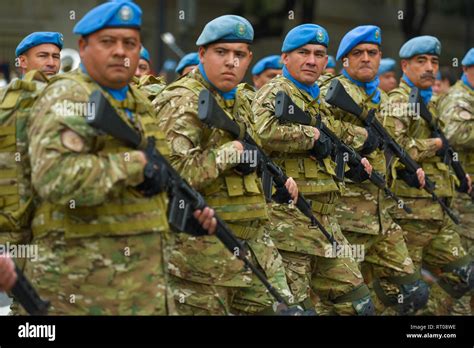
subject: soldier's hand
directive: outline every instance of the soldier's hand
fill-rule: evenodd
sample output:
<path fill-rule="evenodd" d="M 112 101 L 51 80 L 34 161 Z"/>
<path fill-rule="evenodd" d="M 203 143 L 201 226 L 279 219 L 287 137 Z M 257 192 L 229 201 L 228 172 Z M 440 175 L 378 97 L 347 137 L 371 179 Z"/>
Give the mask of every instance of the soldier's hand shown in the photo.
<path fill-rule="evenodd" d="M 417 177 L 420 184 L 420 189 L 424 188 L 425 186 L 425 174 L 422 168 L 419 168 L 416 172 Z"/>
<path fill-rule="evenodd" d="M 314 137 L 315 143 L 320 137 L 320 132 L 318 128 L 314 127 L 313 128 L 314 133 Z"/>
<path fill-rule="evenodd" d="M 372 174 L 373 167 L 372 166 L 368 160 L 365 157 L 361 159 L 361 164 L 363 165 L 364 169 L 369 176 Z"/>
<path fill-rule="evenodd" d="M 296 204 L 298 197 L 298 188 L 296 183 L 292 177 L 289 177 L 285 183 L 285 186 L 290 194 L 294 204 Z"/>
<path fill-rule="evenodd" d="M 8 256 L 4 255 L 0 255 L 0 291 L 4 292 L 8 291 L 12 289 L 17 279 L 17 275 L 15 271 L 15 266 L 13 261 Z"/>
<path fill-rule="evenodd" d="M 215 214 L 214 210 L 208 207 L 207 207 L 202 210 L 196 210 L 193 214 L 194 216 L 202 227 L 203 229 L 207 230 L 210 235 L 215 233 L 217 225 L 217 220 L 214 216 Z"/>

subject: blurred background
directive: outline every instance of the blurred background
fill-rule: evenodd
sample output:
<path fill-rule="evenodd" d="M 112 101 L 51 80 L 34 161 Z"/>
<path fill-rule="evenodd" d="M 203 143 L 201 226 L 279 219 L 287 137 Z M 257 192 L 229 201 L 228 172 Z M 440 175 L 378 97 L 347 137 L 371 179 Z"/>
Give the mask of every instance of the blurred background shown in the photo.
<path fill-rule="evenodd" d="M 449 68 L 458 77 L 462 69 L 456 66 L 469 48 L 474 46 L 474 1 L 470 0 L 253 0 L 136 0 L 144 12 L 142 34 L 143 45 L 151 52 L 153 70 L 156 74 L 161 73 L 170 81 L 174 79 L 174 68 L 182 53 L 187 53 L 196 50 L 195 42 L 204 25 L 215 17 L 225 14 L 235 14 L 243 16 L 250 20 L 255 29 L 254 62 L 267 55 L 280 53 L 281 43 L 286 33 L 293 27 L 302 23 L 316 23 L 323 26 L 328 30 L 330 37 L 329 53 L 335 55 L 340 40 L 347 31 L 358 25 L 369 24 L 378 25 L 382 30 L 382 48 L 384 57 L 398 58 L 398 51 L 404 41 L 414 36 L 427 34 L 437 36 L 442 42 L 441 64 Z M 24 37 L 34 31 L 58 31 L 63 33 L 65 41 L 65 48 L 77 49 L 77 37 L 72 34 L 72 28 L 89 9 L 103 2 L 98 0 L 1 0 L 0 5 L 0 85 L 9 81 L 15 74 L 15 48 Z M 172 38 L 166 44 L 161 38 L 164 33 L 172 33 Z M 338 61 L 338 69 L 342 66 Z"/>

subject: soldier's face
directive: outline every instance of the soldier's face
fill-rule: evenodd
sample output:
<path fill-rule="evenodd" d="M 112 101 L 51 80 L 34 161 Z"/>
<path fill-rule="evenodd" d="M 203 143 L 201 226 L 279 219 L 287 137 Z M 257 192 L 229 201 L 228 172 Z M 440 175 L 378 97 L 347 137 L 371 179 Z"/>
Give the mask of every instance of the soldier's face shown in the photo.
<path fill-rule="evenodd" d="M 141 44 L 139 31 L 135 29 L 123 28 L 106 28 L 91 34 L 85 38 L 79 39 L 79 48 L 81 59 L 89 75 L 97 82 L 103 86 L 114 89 L 119 89 L 125 87 L 135 74 L 137 67 L 140 55 Z"/>
<path fill-rule="evenodd" d="M 282 53 L 282 60 L 292 77 L 304 84 L 309 85 L 313 85 L 323 72 L 324 71 L 328 61 L 327 50 L 323 45 L 307 44 L 288 53 Z"/>
<path fill-rule="evenodd" d="M 31 48 L 22 55 L 19 56 L 20 68 L 26 73 L 32 70 L 38 70 L 44 72 L 46 75 L 51 76 L 57 74 L 60 68 L 60 51 L 59 47 L 53 44 L 42 44 Z"/>
<path fill-rule="evenodd" d="M 404 73 L 415 86 L 422 89 L 425 89 L 433 86 L 435 82 L 435 77 L 438 71 L 439 67 L 439 58 L 434 55 L 418 55 L 408 59 L 404 59 L 401 61 L 402 69 Z"/>
<path fill-rule="evenodd" d="M 379 78 L 380 82 L 379 87 L 384 91 L 388 93 L 390 91 L 396 88 L 397 86 L 397 81 L 395 73 L 390 71 L 380 75 Z"/>
<path fill-rule="evenodd" d="M 258 89 L 259 89 L 270 80 L 278 75 L 282 75 L 282 70 L 280 69 L 267 69 L 258 75 L 254 75 L 253 78 L 254 86 Z"/>
<path fill-rule="evenodd" d="M 474 86 L 474 64 L 473 66 L 465 67 L 463 67 L 463 71 L 466 76 L 468 81 L 471 86 Z"/>
<path fill-rule="evenodd" d="M 249 49 L 249 45 L 245 43 L 214 43 L 216 44 L 211 44 L 206 47 L 200 47 L 199 52 L 199 57 L 208 78 L 213 85 L 223 92 L 228 92 L 237 86 L 242 80 L 248 68 L 252 58 L 252 53 Z"/>
<path fill-rule="evenodd" d="M 377 44 L 360 44 L 353 48 L 343 59 L 343 64 L 344 68 L 349 75 L 350 76 L 355 79 L 362 82 L 367 82 L 371 81 L 376 77 L 379 67 L 382 53 Z"/>
<path fill-rule="evenodd" d="M 139 61 L 135 74 L 136 77 L 142 77 L 142 76 L 150 74 L 151 70 L 150 65 L 145 59 L 139 59 Z"/>

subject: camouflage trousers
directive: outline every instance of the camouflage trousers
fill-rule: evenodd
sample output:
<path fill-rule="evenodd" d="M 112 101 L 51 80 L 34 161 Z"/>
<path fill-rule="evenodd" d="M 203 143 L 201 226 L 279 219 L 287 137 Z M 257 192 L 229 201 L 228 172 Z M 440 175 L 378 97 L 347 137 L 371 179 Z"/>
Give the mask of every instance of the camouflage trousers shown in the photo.
<path fill-rule="evenodd" d="M 458 194 L 454 200 L 453 207 L 460 217 L 461 223 L 455 227 L 460 236 L 462 245 L 469 255 L 474 259 L 474 204 L 465 194 Z M 456 315 L 465 315 L 469 313 L 474 313 L 474 299 L 471 294 L 469 294 L 464 296 L 454 303 L 451 314 Z"/>
<path fill-rule="evenodd" d="M 276 301 L 266 288 L 250 270 L 244 267 L 243 262 L 227 250 L 215 236 L 192 237 L 181 235 L 177 235 L 170 259 L 169 268 L 171 285 L 178 314 L 183 315 L 231 315 L 274 314 L 273 307 Z M 272 285 L 287 301 L 291 296 L 286 280 L 281 257 L 272 240 L 261 222 L 237 223 L 229 223 L 230 228 L 239 236 L 240 226 L 247 226 L 256 233 L 248 239 L 242 240 L 248 248 L 248 258 L 267 278 Z"/>
<path fill-rule="evenodd" d="M 454 199 L 453 203 L 453 207 L 460 217 L 461 223 L 455 227 L 460 235 L 462 244 L 464 248 L 468 253 L 469 255 L 474 256 L 474 203 L 465 195 L 458 194 L 458 196 Z"/>
<path fill-rule="evenodd" d="M 368 294 L 368 290 L 363 283 L 362 275 L 354 258 L 337 255 L 334 251 L 334 246 L 330 244 L 319 229 L 309 227 L 309 219 L 302 214 L 297 209 L 284 205 L 274 204 L 271 211 L 271 224 L 267 227 L 282 256 L 287 278 L 293 297 L 293 303 L 298 303 L 308 310 L 311 305 L 319 315 L 356 315 L 363 302 Z M 342 234 L 336 219 L 328 214 L 323 215 L 315 212 L 316 217 L 340 245 L 348 245 L 347 241 Z M 312 293 L 316 295 L 317 299 L 311 300 Z"/>
<path fill-rule="evenodd" d="M 165 250 L 168 246 L 166 235 L 159 233 L 146 233 L 137 235 L 123 236 L 76 238 L 65 238 L 64 233 L 52 232 L 33 240 L 33 244 L 38 245 L 38 260 L 26 262 L 25 273 L 42 298 L 51 301 L 49 313 L 53 315 L 165 315 L 174 313 L 174 306 L 165 268 Z"/>
<path fill-rule="evenodd" d="M 365 282 L 369 285 L 375 305 L 378 314 L 395 314 L 391 300 L 399 298 L 401 282 L 412 282 L 410 278 L 414 277 L 415 269 L 406 245 L 402 229 L 394 223 L 386 232 L 378 235 L 372 235 L 346 231 L 343 233 L 351 245 L 364 252 L 363 260 L 360 264 L 361 269 Z"/>
<path fill-rule="evenodd" d="M 450 290 L 446 290 L 446 286 L 440 287 L 441 284 L 446 284 L 451 288 L 466 282 L 458 275 L 452 272 L 451 269 L 469 263 L 469 257 L 465 250 L 462 246 L 460 237 L 455 229 L 455 225 L 445 213 L 439 216 L 435 216 L 431 219 L 409 219 L 397 218 L 396 221 L 407 234 L 406 238 L 408 250 L 416 268 L 419 269 L 422 267 L 428 270 L 436 278 L 431 288 L 429 301 L 426 310 L 422 313 L 433 315 L 446 315 L 450 313 L 456 301 Z M 415 210 L 419 204 L 425 207 L 436 204 L 429 199 L 405 199 L 405 202 Z M 433 210 L 440 208 L 434 205 Z"/>

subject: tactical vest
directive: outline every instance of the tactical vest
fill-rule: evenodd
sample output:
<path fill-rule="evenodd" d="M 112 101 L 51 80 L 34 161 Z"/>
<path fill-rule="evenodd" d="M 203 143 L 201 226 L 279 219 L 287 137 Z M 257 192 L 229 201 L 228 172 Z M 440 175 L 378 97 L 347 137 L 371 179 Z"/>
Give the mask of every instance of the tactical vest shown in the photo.
<path fill-rule="evenodd" d="M 334 210 L 334 205 L 337 195 L 333 195 L 340 192 L 340 188 L 334 179 L 335 175 L 335 164 L 329 157 L 321 161 L 315 161 L 310 158 L 307 151 L 303 151 L 300 153 L 284 153 L 272 152 L 272 158 L 277 164 L 283 168 L 287 176 L 292 178 L 296 181 L 299 191 L 309 198 L 313 200 L 313 210 L 322 214 L 331 214 Z M 326 108 L 319 103 L 304 92 L 294 86 L 294 91 L 290 96 L 295 104 L 300 108 L 314 117 L 321 114 L 323 122 L 327 123 L 327 117 L 331 117 Z M 320 203 L 315 196 L 320 196 L 323 194 L 332 194 L 330 199 Z M 275 79 L 277 83 L 280 81 L 284 83 L 293 85 L 289 80 L 282 76 Z"/>
<path fill-rule="evenodd" d="M 243 176 L 237 174 L 231 169 L 225 172 L 207 186 L 201 192 L 209 206 L 215 208 L 219 215 L 224 220 L 240 221 L 264 219 L 268 219 L 268 212 L 266 202 L 263 193 L 261 182 L 256 173 Z M 218 95 L 214 94 L 217 102 L 227 115 L 231 119 L 246 127 L 248 131 L 251 131 L 248 126 L 248 120 L 246 120 L 244 115 L 251 115 L 251 111 L 250 106 L 241 95 L 237 92 L 235 100 L 227 101 L 222 98 Z M 224 144 L 236 140 L 229 133 L 215 128 L 210 129 L 204 126 L 202 141 L 200 146 L 203 150 L 211 148 L 215 149 Z M 171 91 L 177 88 L 185 88 L 189 90 L 198 97 L 201 90 L 208 88 L 205 85 L 188 74 L 167 87 L 167 90 Z M 225 207 L 232 206 L 231 212 Z M 239 111 L 243 108 L 243 114 Z"/>
<path fill-rule="evenodd" d="M 164 232 L 168 230 L 168 225 L 166 213 L 168 203 L 166 193 L 162 193 L 150 198 L 144 198 L 135 188 L 129 187 L 119 197 L 113 198 L 98 206 L 89 206 L 73 207 L 69 205 L 59 205 L 48 202 L 42 201 L 35 214 L 32 226 L 33 233 L 35 237 L 54 231 L 60 231 L 65 233 L 65 238 L 82 238 L 94 236 L 132 235 L 155 231 Z M 115 109 L 122 119 L 145 136 L 154 136 L 157 140 L 157 148 L 165 156 L 169 155 L 169 150 L 164 135 L 155 123 L 153 110 L 144 96 L 139 93 L 135 87 L 130 87 L 127 97 L 124 101 L 116 101 L 108 93 L 101 91 Z M 123 155 L 132 149 L 109 135 L 98 135 L 96 143 L 97 145 L 93 152 L 101 156 L 114 153 Z M 82 86 L 89 96 L 95 90 L 100 89 L 99 85 L 88 76 L 78 70 L 52 78 L 51 82 L 64 79 L 70 79 Z M 130 120 L 124 108 L 130 110 L 133 117 L 133 125 Z"/>
<path fill-rule="evenodd" d="M 33 196 L 31 184 L 31 171 L 28 152 L 27 125 L 32 106 L 44 85 L 48 83 L 48 79 L 42 72 L 34 70 L 29 72 L 21 79 L 14 80 L 7 86 L 0 104 L 0 220 L 0 232 L 16 232 L 29 227 L 33 208 Z"/>
<path fill-rule="evenodd" d="M 454 194 L 454 189 L 455 181 L 454 176 L 450 174 L 450 169 L 448 165 L 444 164 L 440 158 L 436 155 L 418 162 L 419 164 L 432 181 L 436 182 L 436 187 L 435 191 L 438 197 L 452 197 Z M 432 132 L 427 122 L 420 117 L 412 117 L 410 125 L 407 134 L 410 137 L 416 139 L 425 139 L 432 138 Z M 392 188 L 395 193 L 402 197 L 423 197 L 427 198 L 432 196 L 422 190 L 415 188 L 409 187 L 403 180 L 395 179 L 392 184 Z M 389 96 L 400 94 L 404 99 L 408 101 L 410 89 L 402 79 L 399 88 L 391 92 Z M 429 102 L 428 108 L 435 120 L 439 121 L 438 114 L 433 102 Z M 395 164 L 392 171 L 393 178 L 396 178 Z"/>

